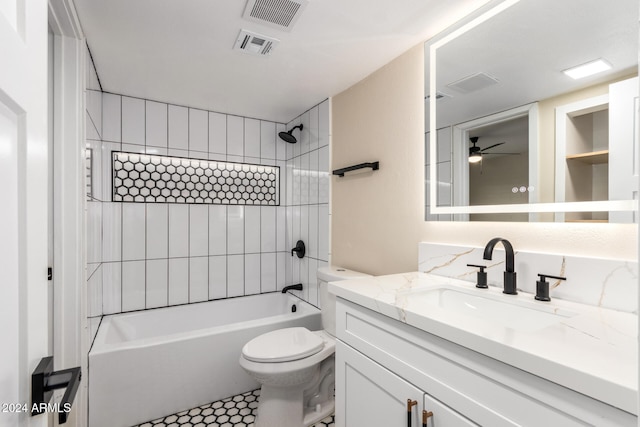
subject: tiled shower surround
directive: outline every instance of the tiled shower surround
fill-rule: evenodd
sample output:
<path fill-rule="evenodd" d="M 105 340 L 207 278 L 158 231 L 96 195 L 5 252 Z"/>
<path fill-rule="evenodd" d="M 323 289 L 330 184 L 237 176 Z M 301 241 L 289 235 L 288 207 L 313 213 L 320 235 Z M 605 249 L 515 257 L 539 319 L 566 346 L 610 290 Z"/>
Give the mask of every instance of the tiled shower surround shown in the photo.
<path fill-rule="evenodd" d="M 88 314 L 94 329 L 102 315 L 275 291 L 294 283 L 303 283 L 305 289 L 297 294 L 312 304 L 318 305 L 318 290 L 315 272 L 318 267 L 327 264 L 329 257 L 329 100 L 325 101 L 302 114 L 287 125 L 279 123 L 185 107 L 103 92 L 89 80 L 87 93 L 87 146 L 92 152 L 92 193 L 87 204 Z M 112 151 L 275 166 L 280 168 L 280 206 L 250 206 L 206 204 L 112 202 Z M 289 144 L 277 138 L 277 133 L 301 123 L 305 126 L 302 131 L 293 131 L 299 143 Z M 307 244 L 307 255 L 301 260 L 289 253 L 299 238 Z"/>

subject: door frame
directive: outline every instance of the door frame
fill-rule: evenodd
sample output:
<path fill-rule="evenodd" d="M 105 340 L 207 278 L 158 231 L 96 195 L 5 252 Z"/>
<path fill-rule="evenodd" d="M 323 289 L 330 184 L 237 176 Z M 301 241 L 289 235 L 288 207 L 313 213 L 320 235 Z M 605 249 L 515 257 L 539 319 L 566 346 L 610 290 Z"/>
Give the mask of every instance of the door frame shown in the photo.
<path fill-rule="evenodd" d="M 479 118 L 452 126 L 452 155 L 453 169 L 452 173 L 453 191 L 453 206 L 469 206 L 468 135 L 470 129 L 497 123 L 521 117 L 528 117 L 529 159 L 529 184 L 535 187 L 536 191 L 529 193 L 529 204 L 539 202 L 539 191 L 540 187 L 539 172 L 539 133 L 538 126 L 539 120 L 538 103 L 536 102 Z M 529 222 L 536 221 L 538 217 L 538 213 L 529 213 Z M 468 213 L 463 219 L 468 221 Z"/>
<path fill-rule="evenodd" d="M 53 210 L 54 218 L 54 263 L 53 267 L 54 283 L 53 308 L 53 350 L 55 369 L 63 369 L 79 366 L 85 374 L 77 393 L 72 412 L 67 422 L 69 426 L 86 426 L 88 406 L 87 367 L 88 339 L 86 311 L 86 262 L 85 223 L 86 200 L 84 180 L 85 93 L 86 44 L 83 32 L 72 0 L 48 0 L 49 10 L 49 24 L 54 34 L 54 99 L 53 128 L 54 202 Z"/>

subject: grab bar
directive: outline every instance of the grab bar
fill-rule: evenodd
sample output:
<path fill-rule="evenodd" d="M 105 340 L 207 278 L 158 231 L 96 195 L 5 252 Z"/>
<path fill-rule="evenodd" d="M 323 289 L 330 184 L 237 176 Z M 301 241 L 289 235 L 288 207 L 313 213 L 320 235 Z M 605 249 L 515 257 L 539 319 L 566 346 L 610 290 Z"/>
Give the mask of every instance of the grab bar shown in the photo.
<path fill-rule="evenodd" d="M 379 161 L 363 163 L 335 170 L 331 173 L 334 175 L 338 175 L 340 177 L 344 177 L 345 173 L 348 172 L 360 169 L 369 168 L 373 170 L 379 170 Z"/>

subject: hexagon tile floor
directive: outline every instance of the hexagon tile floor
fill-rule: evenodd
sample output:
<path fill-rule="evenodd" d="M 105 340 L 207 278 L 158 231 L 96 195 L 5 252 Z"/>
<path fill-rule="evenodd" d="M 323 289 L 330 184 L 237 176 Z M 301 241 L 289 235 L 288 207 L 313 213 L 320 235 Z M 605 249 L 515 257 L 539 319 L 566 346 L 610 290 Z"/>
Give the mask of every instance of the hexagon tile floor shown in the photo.
<path fill-rule="evenodd" d="M 155 420 L 144 423 L 133 427 L 253 427 L 253 423 L 258 402 L 260 390 L 258 389 L 188 410 L 184 411 Z M 334 416 L 332 415 L 324 419 L 317 423 L 311 427 L 334 427 Z"/>

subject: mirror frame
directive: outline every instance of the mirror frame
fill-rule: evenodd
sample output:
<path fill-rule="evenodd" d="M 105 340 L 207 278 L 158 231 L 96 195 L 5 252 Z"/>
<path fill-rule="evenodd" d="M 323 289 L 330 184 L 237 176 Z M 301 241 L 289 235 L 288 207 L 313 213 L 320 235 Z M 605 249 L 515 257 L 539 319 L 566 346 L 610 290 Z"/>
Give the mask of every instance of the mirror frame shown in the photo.
<path fill-rule="evenodd" d="M 431 167 L 429 171 L 429 205 L 427 214 L 435 215 L 442 214 L 461 214 L 498 213 L 546 213 L 569 212 L 583 212 L 638 211 L 638 200 L 564 202 L 521 204 L 459 206 L 437 206 L 437 168 Z M 430 159 L 437 159 L 436 89 L 436 50 L 445 44 L 490 19 L 496 15 L 522 0 L 498 0 L 488 4 L 475 13 L 470 15 L 462 24 L 434 41 L 427 42 L 429 49 L 429 151 Z"/>

